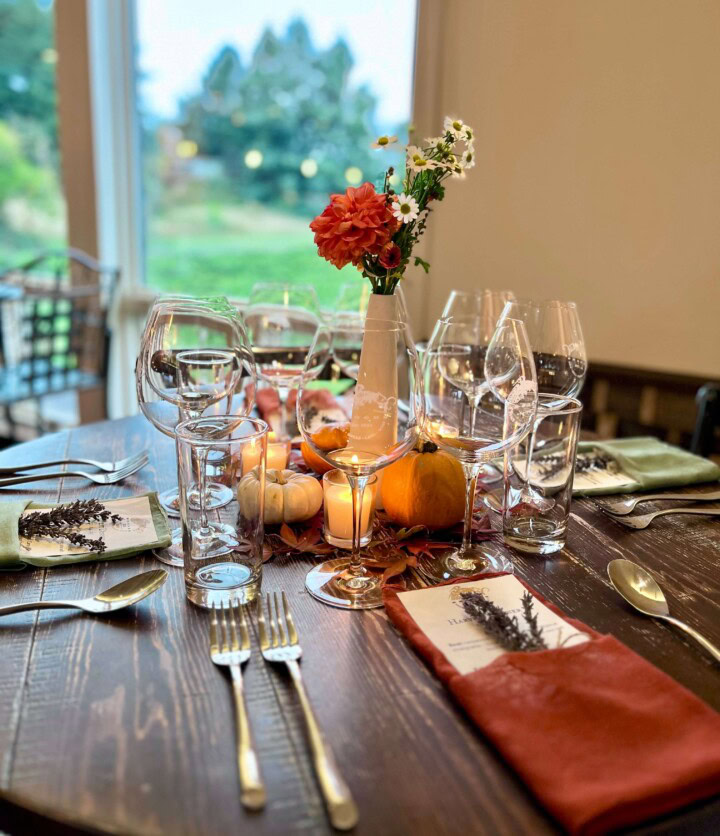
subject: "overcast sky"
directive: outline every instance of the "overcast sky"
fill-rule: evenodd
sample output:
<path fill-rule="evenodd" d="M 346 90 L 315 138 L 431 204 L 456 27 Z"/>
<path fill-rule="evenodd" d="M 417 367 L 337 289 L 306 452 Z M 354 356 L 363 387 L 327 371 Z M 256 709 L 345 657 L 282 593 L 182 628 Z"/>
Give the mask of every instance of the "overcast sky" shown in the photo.
<path fill-rule="evenodd" d="M 138 0 L 139 60 L 143 75 L 141 95 L 145 104 L 157 115 L 169 118 L 176 117 L 178 99 L 199 89 L 202 76 L 220 47 L 226 44 L 236 46 L 245 63 L 264 28 L 270 25 L 277 34 L 284 34 L 290 20 L 301 17 L 306 21 L 315 47 L 328 48 L 340 35 L 347 41 L 355 59 L 351 80 L 354 85 L 366 83 L 378 98 L 377 119 L 382 127 L 410 118 L 416 0 L 264 0 Z"/>

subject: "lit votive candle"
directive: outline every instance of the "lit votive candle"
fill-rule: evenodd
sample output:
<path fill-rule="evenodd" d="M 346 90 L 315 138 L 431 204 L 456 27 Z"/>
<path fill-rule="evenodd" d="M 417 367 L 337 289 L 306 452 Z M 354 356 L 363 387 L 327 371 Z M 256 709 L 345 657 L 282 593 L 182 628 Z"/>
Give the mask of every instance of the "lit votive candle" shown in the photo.
<path fill-rule="evenodd" d="M 345 549 L 352 549 L 353 523 L 353 510 L 352 491 L 344 473 L 339 470 L 331 470 L 323 476 L 324 508 L 324 536 L 326 541 L 332 545 Z M 374 517 L 375 496 L 377 484 L 377 477 L 372 475 L 364 489 L 360 522 L 360 546 L 367 545 L 371 540 Z"/>
<path fill-rule="evenodd" d="M 268 435 L 266 457 L 266 469 L 276 469 L 281 470 L 286 468 L 292 443 L 289 438 L 280 439 L 272 430 Z M 246 445 L 242 455 L 243 466 L 242 471 L 244 475 L 260 463 L 262 452 L 262 445 L 259 440 L 253 440 Z"/>

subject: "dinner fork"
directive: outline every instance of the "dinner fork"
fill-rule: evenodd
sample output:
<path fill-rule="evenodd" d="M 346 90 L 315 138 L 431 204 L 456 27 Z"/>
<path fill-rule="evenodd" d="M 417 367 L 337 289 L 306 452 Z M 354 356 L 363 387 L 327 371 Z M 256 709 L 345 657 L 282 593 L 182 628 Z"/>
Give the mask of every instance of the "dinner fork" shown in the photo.
<path fill-rule="evenodd" d="M 54 472 L 23 475 L 18 475 L 0 480 L 0 487 L 14 486 L 25 483 L 56 478 L 73 477 L 80 477 L 85 478 L 97 484 L 107 485 L 116 483 L 135 473 L 147 464 L 148 458 L 146 456 L 129 466 L 117 471 L 109 473 L 93 473 L 82 471 L 58 471 Z"/>
<path fill-rule="evenodd" d="M 619 500 L 612 500 L 596 501 L 601 510 L 613 515 L 618 516 L 630 514 L 639 503 L 652 500 L 683 500 L 703 502 L 704 501 L 715 501 L 720 500 L 720 492 L 681 494 L 654 494 L 637 496 Z"/>
<path fill-rule="evenodd" d="M 213 606 L 210 624 L 210 651 L 211 659 L 215 665 L 229 667 L 232 679 L 236 716 L 236 733 L 238 768 L 241 787 L 241 801 L 244 806 L 252 810 L 262 809 L 266 802 L 266 792 L 261 776 L 245 706 L 241 666 L 250 659 L 251 652 L 249 634 L 243 606 L 235 602 L 231 605 L 225 605 L 220 609 Z"/>
<path fill-rule="evenodd" d="M 322 735 L 307 695 L 298 662 L 302 652 L 286 594 L 281 592 L 285 626 L 280 609 L 278 595 L 274 592 L 275 616 L 270 594 L 266 594 L 266 602 L 269 633 L 266 624 L 262 601 L 258 601 L 258 631 L 261 650 L 265 660 L 274 663 L 280 662 L 286 664 L 296 689 L 304 715 L 312 752 L 316 775 L 326 803 L 331 824 L 337 829 L 346 830 L 353 828 L 358 820 L 358 811 L 349 789 L 341 775 L 331 750 Z"/>
<path fill-rule="evenodd" d="M 142 450 L 142 451 L 126 458 L 115 461 L 99 461 L 91 459 L 79 458 L 72 458 L 57 460 L 46 461 L 20 465 L 13 467 L 0 467 L 0 474 L 24 473 L 25 471 L 59 465 L 71 464 L 79 464 L 95 467 L 105 472 L 114 472 L 130 466 L 144 458 L 147 459 L 148 450 Z"/>
<path fill-rule="evenodd" d="M 710 509 L 699 507 L 691 508 L 678 508 L 662 510 L 642 515 L 630 516 L 623 516 L 609 515 L 614 521 L 629 528 L 640 530 L 647 528 L 652 521 L 657 517 L 662 515 L 677 514 L 716 515 L 720 515 L 720 509 Z"/>

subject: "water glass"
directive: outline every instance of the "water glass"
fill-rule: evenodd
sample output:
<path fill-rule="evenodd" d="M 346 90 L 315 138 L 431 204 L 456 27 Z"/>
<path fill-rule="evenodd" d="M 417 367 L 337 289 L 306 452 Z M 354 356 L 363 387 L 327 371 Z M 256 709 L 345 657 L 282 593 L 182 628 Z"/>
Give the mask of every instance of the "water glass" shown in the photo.
<path fill-rule="evenodd" d="M 583 405 L 575 398 L 560 398 L 555 394 L 539 393 L 534 438 L 530 436 L 507 453 L 505 469 L 503 531 L 505 543 L 522 552 L 545 555 L 559 551 L 564 547 L 571 500 L 577 446 Z"/>
<path fill-rule="evenodd" d="M 265 480 L 265 468 L 268 428 L 265 422 L 236 415 L 219 415 L 192 419 L 179 424 L 176 430 L 185 581 L 187 598 L 194 604 L 208 608 L 236 601 L 243 603 L 251 601 L 259 594 L 263 553 Z M 208 512 L 203 502 L 200 508 L 189 501 L 189 495 L 199 478 L 198 469 L 208 461 L 212 462 L 215 479 L 229 489 L 232 499 L 225 507 Z M 252 458 L 253 467 L 249 472 L 242 464 Z"/>

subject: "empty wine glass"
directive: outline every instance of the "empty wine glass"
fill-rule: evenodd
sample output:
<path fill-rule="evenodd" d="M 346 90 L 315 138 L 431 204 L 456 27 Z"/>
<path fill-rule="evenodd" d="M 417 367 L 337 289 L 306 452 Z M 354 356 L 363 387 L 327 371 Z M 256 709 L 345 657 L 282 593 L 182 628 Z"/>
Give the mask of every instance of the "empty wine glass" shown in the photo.
<path fill-rule="evenodd" d="M 466 477 L 466 503 L 462 545 L 438 555 L 427 568 L 440 579 L 501 571 L 512 571 L 512 566 L 502 552 L 490 544 L 472 545 L 472 525 L 476 487 L 482 465 L 516 444 L 531 430 L 537 403 L 537 389 L 535 368 L 523 322 L 507 319 L 489 335 L 483 318 L 475 316 L 442 318 L 437 324 L 428 346 L 426 362 L 436 364 L 448 386 L 426 396 L 426 418 L 423 429 L 428 438 L 460 461 Z M 461 407 L 464 399 L 470 404 L 468 410 Z"/>
<path fill-rule="evenodd" d="M 315 292 L 310 286 L 266 283 L 255 286 L 251 292 L 245 314 L 245 320 L 255 359 L 259 379 L 271 385 L 277 391 L 280 402 L 279 425 L 274 430 L 282 438 L 287 437 L 287 400 L 290 390 L 297 386 L 312 341 L 320 322 L 319 309 Z"/>
<path fill-rule="evenodd" d="M 513 300 L 507 303 L 500 318 L 500 322 L 509 319 L 521 320 L 525 326 L 535 362 L 539 393 L 557 397 L 539 399 L 536 419 L 531 432 L 525 442 L 525 475 L 530 473 L 530 464 L 534 451 L 542 446 L 538 441 L 538 429 L 544 417 L 555 409 L 562 409 L 568 405 L 567 398 L 576 398 L 582 389 L 587 371 L 587 360 L 584 340 L 576 304 L 572 302 L 556 301 Z M 512 505 L 523 503 L 532 504 L 544 511 L 552 502 L 533 488 L 527 478 L 520 490 L 512 488 L 510 499 Z"/>
<path fill-rule="evenodd" d="M 144 328 L 136 369 L 136 385 L 139 407 L 153 425 L 166 435 L 173 438 L 177 424 L 192 417 L 224 412 L 248 415 L 254 402 L 241 394 L 244 382 L 256 382 L 254 364 L 241 318 L 223 297 L 193 299 L 186 297 L 160 297 L 152 307 Z M 187 500 L 195 507 L 219 508 L 233 497 L 225 485 L 210 482 L 202 489 L 192 490 Z M 173 531 L 173 541 L 169 549 L 155 553 L 161 561 L 177 566 L 183 565 L 181 532 L 179 528 Z M 178 506 L 177 487 L 161 494 L 164 505 L 172 513 Z M 204 481 L 204 468 L 199 474 L 198 484 Z"/>
<path fill-rule="evenodd" d="M 446 318 L 452 316 L 466 316 L 473 315 L 481 317 L 484 321 L 486 327 L 493 331 L 506 303 L 515 299 L 514 293 L 508 289 L 499 291 L 486 289 L 467 291 L 453 289 L 448 296 L 441 317 Z"/>
<path fill-rule="evenodd" d="M 370 478 L 377 472 L 396 461 L 414 446 L 423 409 L 422 382 L 416 349 L 405 321 L 366 319 L 364 325 L 365 337 L 349 427 L 330 434 L 324 429 L 315 405 L 316 382 L 332 357 L 332 339 L 328 328 L 319 329 L 308 356 L 298 389 L 297 410 L 298 426 L 306 442 L 318 456 L 345 475 L 350 488 L 347 497 L 334 492 L 332 500 L 339 505 L 328 510 L 337 519 L 343 516 L 352 522 L 352 551 L 350 559 L 333 559 L 314 567 L 306 577 L 306 587 L 310 594 L 327 604 L 348 609 L 364 609 L 382 606 L 381 578 L 364 567 L 360 554 L 361 524 L 363 517 L 363 503 Z M 330 448 L 321 441 L 329 437 L 333 440 Z M 400 398 L 405 403 L 404 409 L 397 408 Z"/>

